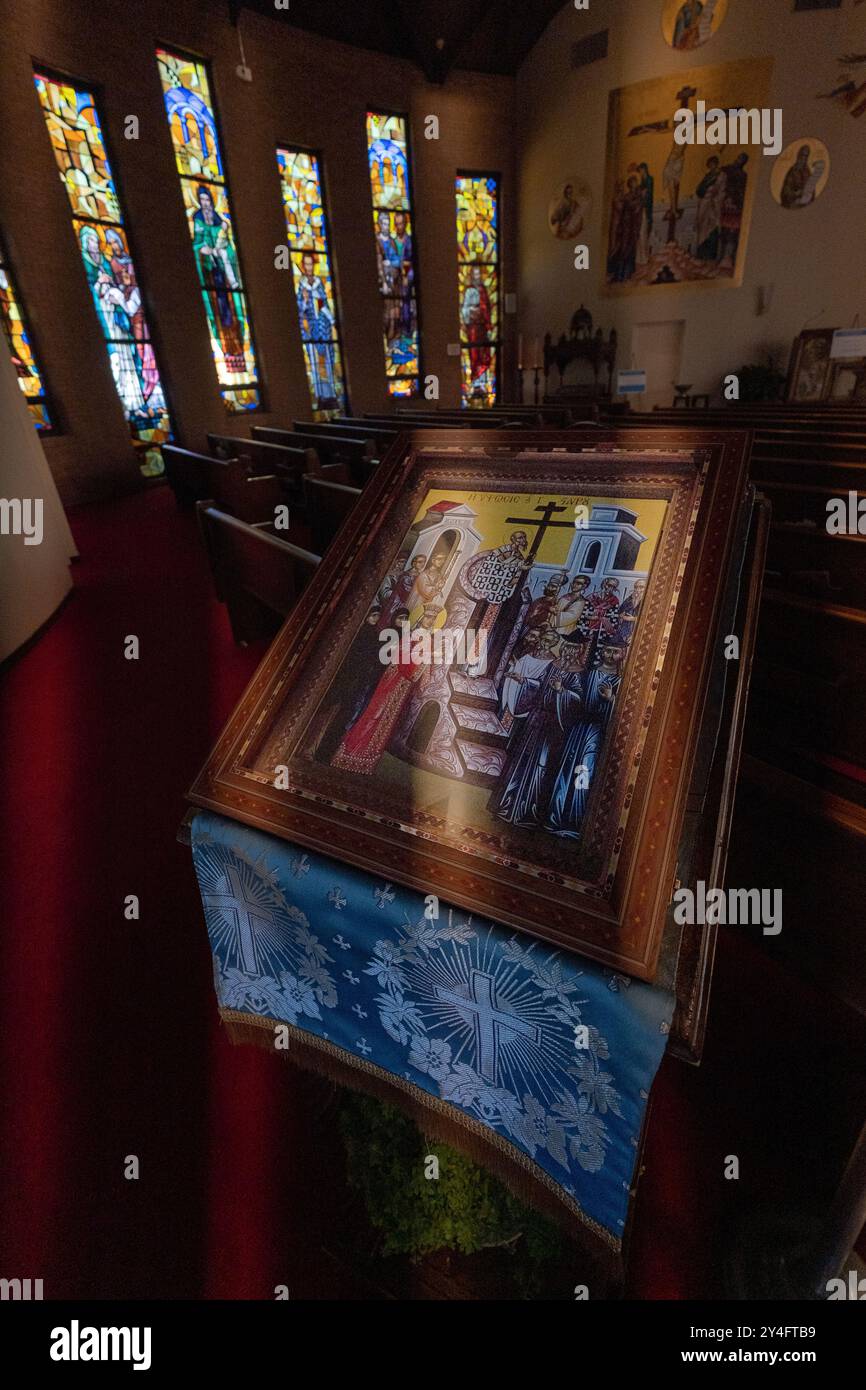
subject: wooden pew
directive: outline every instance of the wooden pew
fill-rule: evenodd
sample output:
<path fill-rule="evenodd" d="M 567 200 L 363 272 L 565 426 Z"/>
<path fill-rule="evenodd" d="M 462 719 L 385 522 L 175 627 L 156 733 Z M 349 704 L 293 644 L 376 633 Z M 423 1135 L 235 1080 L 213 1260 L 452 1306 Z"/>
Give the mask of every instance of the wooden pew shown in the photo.
<path fill-rule="evenodd" d="M 220 458 L 237 457 L 241 452 L 250 457 L 255 472 L 279 473 L 288 480 L 295 480 L 300 491 L 300 478 L 306 472 L 318 472 L 322 462 L 313 446 L 288 446 L 277 443 L 269 443 L 253 438 L 239 438 L 207 433 L 208 446 L 214 456 Z"/>
<path fill-rule="evenodd" d="M 219 486 L 217 475 L 225 466 L 225 460 L 219 461 L 208 455 L 204 455 L 170 444 L 163 444 L 161 448 L 166 480 L 172 490 L 178 507 L 192 507 L 196 501 L 212 497 Z"/>
<path fill-rule="evenodd" d="M 486 413 L 479 410 L 467 410 L 450 416 L 434 411 L 425 411 L 410 409 L 405 409 L 397 412 L 397 417 L 404 428 L 441 428 L 450 426 L 466 429 L 500 429 L 504 422 L 502 418 L 485 418 Z"/>
<path fill-rule="evenodd" d="M 373 441 L 376 460 L 383 456 L 402 430 L 398 424 L 383 425 L 363 420 L 342 419 L 339 421 L 319 422 L 293 421 L 293 427 L 295 431 L 318 435 L 328 438 L 352 438 L 363 441 Z"/>
<path fill-rule="evenodd" d="M 167 443 L 163 448 L 165 474 L 179 506 L 190 506 L 203 500 L 213 500 L 222 510 L 251 523 L 273 523 L 275 507 L 288 503 L 284 486 L 274 474 L 255 474 L 251 460 L 244 455 L 220 459 Z"/>
<path fill-rule="evenodd" d="M 361 495 L 361 489 L 307 475 L 303 480 L 307 519 L 316 551 L 323 554 Z"/>
<path fill-rule="evenodd" d="M 243 456 L 224 459 L 198 454 L 165 444 L 164 453 L 167 475 L 180 505 L 188 505 L 201 500 L 213 501 L 218 508 L 252 524 L 273 526 L 277 506 L 292 506 L 292 501 L 282 479 L 274 474 L 255 474 L 250 458 Z"/>
<path fill-rule="evenodd" d="M 742 406 L 710 413 L 709 428 L 753 428 L 751 475 L 756 485 L 769 496 L 775 507 L 769 541 L 763 603 L 745 742 L 757 765 L 777 768 L 823 787 L 833 767 L 833 794 L 859 799 L 861 773 L 866 767 L 866 725 L 861 714 L 866 705 L 866 538 L 856 535 L 830 535 L 826 528 L 828 498 L 847 498 L 849 490 L 866 496 L 866 420 L 859 424 L 853 412 L 801 412 L 798 406 L 763 414 Z M 708 424 L 706 412 L 657 412 L 630 416 L 629 427 L 662 431 Z"/>
<path fill-rule="evenodd" d="M 320 562 L 320 557 L 222 511 L 208 502 L 198 502 L 197 507 L 198 520 L 218 598 L 227 605 L 234 640 L 240 645 L 273 636 Z"/>
<path fill-rule="evenodd" d="M 253 426 L 253 436 L 264 441 L 289 447 L 309 447 L 317 450 L 323 469 L 330 464 L 332 471 L 327 474 L 330 480 L 341 481 L 362 487 L 373 472 L 372 465 L 378 461 L 378 453 L 373 439 L 361 440 L 351 436 L 322 433 L 307 434 L 273 427 Z"/>

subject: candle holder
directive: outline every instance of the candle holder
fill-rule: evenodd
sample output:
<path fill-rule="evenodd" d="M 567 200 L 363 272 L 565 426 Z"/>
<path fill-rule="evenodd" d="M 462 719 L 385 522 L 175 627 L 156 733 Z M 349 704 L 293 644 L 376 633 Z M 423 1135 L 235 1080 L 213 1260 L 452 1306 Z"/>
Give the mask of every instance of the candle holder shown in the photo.
<path fill-rule="evenodd" d="M 537 363 L 532 369 L 534 373 L 534 405 L 537 406 L 540 404 L 539 389 L 541 373 L 541 367 Z"/>
<path fill-rule="evenodd" d="M 517 368 L 519 384 L 519 404 L 524 405 L 524 377 L 526 369 L 522 364 L 518 364 Z"/>

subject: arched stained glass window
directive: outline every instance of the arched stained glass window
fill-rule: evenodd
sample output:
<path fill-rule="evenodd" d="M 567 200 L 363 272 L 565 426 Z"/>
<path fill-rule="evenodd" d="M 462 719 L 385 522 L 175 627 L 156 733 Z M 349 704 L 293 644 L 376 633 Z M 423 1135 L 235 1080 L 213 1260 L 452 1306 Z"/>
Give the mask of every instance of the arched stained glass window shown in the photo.
<path fill-rule="evenodd" d="M 412 396 L 418 393 L 421 372 L 417 304 L 417 270 L 411 196 L 411 179 L 407 123 L 404 116 L 368 111 L 366 122 L 379 288 L 382 301 L 387 387 L 392 396 Z"/>
<path fill-rule="evenodd" d="M 456 206 L 460 321 L 462 402 L 464 406 L 493 406 L 497 400 L 500 336 L 498 179 L 494 174 L 458 173 L 456 180 Z"/>
<path fill-rule="evenodd" d="M 278 147 L 276 153 L 303 350 L 314 416 L 318 420 L 346 412 L 346 402 L 337 303 L 329 246 L 328 222 L 323 196 L 320 161 L 317 155 L 307 151 Z"/>
<path fill-rule="evenodd" d="M 99 321 L 104 335 L 115 385 L 134 440 L 145 455 L 140 467 L 146 476 L 164 471 L 157 445 L 171 438 L 170 421 L 137 276 L 127 238 L 121 202 L 109 162 L 94 94 L 63 79 L 56 79 L 36 71 L 34 79 L 60 175 L 70 201 L 74 230 Z"/>
<path fill-rule="evenodd" d="M 160 48 L 156 53 L 176 162 L 221 394 L 229 413 L 259 409 L 262 403 L 250 317 L 234 229 L 217 121 L 205 62 Z"/>
<path fill-rule="evenodd" d="M 20 386 L 27 402 L 28 409 L 37 431 L 44 433 L 52 431 L 53 426 L 42 375 L 36 361 L 29 333 L 19 297 L 16 292 L 2 246 L 0 242 L 0 317 Z"/>

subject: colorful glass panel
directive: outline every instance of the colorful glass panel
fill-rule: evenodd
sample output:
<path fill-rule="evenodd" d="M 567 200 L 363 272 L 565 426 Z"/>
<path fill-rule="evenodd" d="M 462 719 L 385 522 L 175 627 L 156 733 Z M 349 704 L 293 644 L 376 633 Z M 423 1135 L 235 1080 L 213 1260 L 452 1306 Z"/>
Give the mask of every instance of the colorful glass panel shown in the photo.
<path fill-rule="evenodd" d="M 456 180 L 456 215 L 458 250 L 458 282 L 460 313 L 461 368 L 461 393 L 463 406 L 490 407 L 496 403 L 500 340 L 498 190 L 498 179 L 494 176 L 460 174 Z"/>
<path fill-rule="evenodd" d="M 126 236 L 122 208 L 110 167 L 95 99 L 87 89 L 34 72 L 34 79 L 60 175 L 69 198 L 75 234 L 107 349 L 115 386 L 134 440 L 143 450 L 142 472 L 151 477 L 163 471 L 159 445 L 172 437 L 170 419 L 143 305 L 142 295 Z"/>
<path fill-rule="evenodd" d="M 261 402 L 253 337 L 235 235 L 215 113 L 205 64 L 196 59 L 158 48 L 157 59 L 176 162 L 221 395 L 229 413 L 258 408 Z"/>
<path fill-rule="evenodd" d="M 3 250 L 0 244 L 0 317 L 20 386 L 26 399 L 29 412 L 38 432 L 46 432 L 53 428 L 41 373 L 37 365 L 20 301 L 13 284 Z"/>
<path fill-rule="evenodd" d="M 276 153 L 302 343 L 314 417 L 321 420 L 346 412 L 346 402 L 338 314 L 328 242 L 327 222 L 318 158 L 311 152 L 279 148 Z"/>
<path fill-rule="evenodd" d="M 419 390 L 420 364 L 417 301 L 417 267 L 411 203 L 411 184 L 406 120 L 401 116 L 367 112 L 367 140 L 379 287 L 383 308 L 383 329 L 388 389 L 391 395 L 414 396 Z"/>

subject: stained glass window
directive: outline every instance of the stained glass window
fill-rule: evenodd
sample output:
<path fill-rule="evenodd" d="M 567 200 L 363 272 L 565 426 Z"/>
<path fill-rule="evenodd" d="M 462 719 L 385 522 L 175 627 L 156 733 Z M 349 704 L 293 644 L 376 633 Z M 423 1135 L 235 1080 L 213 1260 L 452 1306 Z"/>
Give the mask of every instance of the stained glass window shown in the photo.
<path fill-rule="evenodd" d="M 215 111 L 205 64 L 196 59 L 158 48 L 157 59 L 180 182 L 222 398 L 230 414 L 253 410 L 261 405 L 260 385 L 246 295 L 234 229 Z"/>
<path fill-rule="evenodd" d="M 411 200 L 408 135 L 405 117 L 368 111 L 367 116 L 367 138 L 380 295 L 382 299 L 387 386 L 391 396 L 413 396 L 419 388 L 420 362 L 417 303 L 417 270 Z"/>
<path fill-rule="evenodd" d="M 0 243 L 0 317 L 20 386 L 26 399 L 29 412 L 38 432 L 48 432 L 53 428 L 41 372 L 36 362 L 25 318 L 10 273 L 2 245 Z"/>
<path fill-rule="evenodd" d="M 346 411 L 346 404 L 337 305 L 328 240 L 328 224 L 323 198 L 319 158 L 311 152 L 278 147 L 276 152 L 302 342 L 314 416 L 321 420 Z"/>
<path fill-rule="evenodd" d="M 113 377 L 132 435 L 144 454 L 141 470 L 147 477 L 163 472 L 159 444 L 171 437 L 171 425 L 142 300 L 142 296 L 127 239 L 120 199 L 107 155 L 100 119 L 92 92 L 35 71 L 34 79 L 60 174 L 69 198 L 74 228 L 98 318 L 106 342 Z"/>
<path fill-rule="evenodd" d="M 499 273 L 498 179 L 495 175 L 461 173 L 456 177 L 456 207 L 460 322 L 462 402 L 464 406 L 490 406 L 496 403 L 500 330 Z"/>

